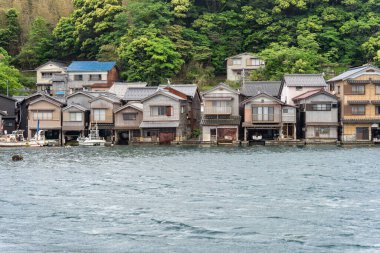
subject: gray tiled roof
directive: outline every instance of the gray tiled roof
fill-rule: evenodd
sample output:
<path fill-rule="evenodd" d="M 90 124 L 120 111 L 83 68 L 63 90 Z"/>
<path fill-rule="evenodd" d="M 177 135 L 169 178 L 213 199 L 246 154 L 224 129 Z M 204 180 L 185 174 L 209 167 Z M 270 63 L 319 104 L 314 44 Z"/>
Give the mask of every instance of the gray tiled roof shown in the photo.
<path fill-rule="evenodd" d="M 124 100 L 129 101 L 140 101 L 151 95 L 157 91 L 158 89 L 158 87 L 141 87 L 135 88 L 137 87 L 131 87 L 130 89 L 129 87 L 124 96 Z"/>
<path fill-rule="evenodd" d="M 240 116 L 228 116 L 230 117 L 216 118 L 211 118 L 203 117 L 201 121 L 201 125 L 210 125 L 214 126 L 223 125 L 240 125 Z"/>
<path fill-rule="evenodd" d="M 194 97 L 196 94 L 198 88 L 197 85 L 193 84 L 171 84 L 170 86 L 168 85 L 160 85 L 160 87 L 168 87 L 168 86 L 186 95 L 187 96 Z"/>
<path fill-rule="evenodd" d="M 328 86 L 322 74 L 287 74 L 285 75 L 284 76 L 284 80 L 287 86 L 290 87 L 300 86 L 305 87 L 324 87 Z"/>
<path fill-rule="evenodd" d="M 139 82 L 124 83 L 122 82 L 114 82 L 112 86 L 110 87 L 109 92 L 116 94 L 118 97 L 123 98 L 128 89 L 134 87 L 146 87 L 147 83 Z"/>
<path fill-rule="evenodd" d="M 253 82 L 248 81 L 250 82 L 245 82 L 243 86 L 241 88 L 241 93 L 246 96 L 254 96 L 260 93 L 267 93 L 268 95 L 275 96 L 279 96 L 281 85 L 281 81 L 251 81 Z"/>
<path fill-rule="evenodd" d="M 330 82 L 343 80 L 354 74 L 359 72 L 367 68 L 377 68 L 371 65 L 365 65 L 363 66 L 352 68 L 345 72 L 327 81 Z"/>

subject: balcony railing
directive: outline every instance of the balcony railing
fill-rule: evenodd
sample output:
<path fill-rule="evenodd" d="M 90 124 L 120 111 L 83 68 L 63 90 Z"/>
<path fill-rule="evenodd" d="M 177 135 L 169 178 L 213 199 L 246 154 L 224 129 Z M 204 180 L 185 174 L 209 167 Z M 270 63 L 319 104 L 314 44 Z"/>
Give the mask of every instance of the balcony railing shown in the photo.
<path fill-rule="evenodd" d="M 204 112 L 204 114 L 211 115 L 228 115 L 232 114 L 232 107 L 205 107 Z"/>

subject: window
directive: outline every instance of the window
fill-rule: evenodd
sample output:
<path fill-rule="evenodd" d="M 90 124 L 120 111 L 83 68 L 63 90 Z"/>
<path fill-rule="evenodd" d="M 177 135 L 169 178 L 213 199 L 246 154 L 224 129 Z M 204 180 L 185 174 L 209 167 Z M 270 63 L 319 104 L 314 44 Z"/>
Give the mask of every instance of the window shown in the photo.
<path fill-rule="evenodd" d="M 181 113 L 184 113 L 185 111 L 185 106 L 181 106 Z"/>
<path fill-rule="evenodd" d="M 352 94 L 365 94 L 365 89 L 364 85 L 352 85 Z"/>
<path fill-rule="evenodd" d="M 53 115 L 52 111 L 36 111 L 34 112 L 33 113 L 33 120 L 51 120 L 53 119 Z"/>
<path fill-rule="evenodd" d="M 288 113 L 288 109 L 283 109 L 283 113 L 286 114 Z"/>
<path fill-rule="evenodd" d="M 330 128 L 328 127 L 315 127 L 315 136 L 318 137 L 321 135 L 329 135 L 330 133 Z"/>
<path fill-rule="evenodd" d="M 173 114 L 173 107 L 171 106 L 152 106 L 150 112 L 151 112 L 151 116 L 172 116 Z"/>
<path fill-rule="evenodd" d="M 380 106 L 377 106 L 376 105 L 375 110 L 376 115 L 380 115 Z"/>
<path fill-rule="evenodd" d="M 74 121 L 78 122 L 82 121 L 82 113 L 80 112 L 70 112 L 69 115 L 69 121 Z"/>
<path fill-rule="evenodd" d="M 74 75 L 74 81 L 82 81 L 83 79 L 83 75 Z"/>
<path fill-rule="evenodd" d="M 241 65 L 242 63 L 241 59 L 233 59 L 232 61 L 233 65 Z"/>
<path fill-rule="evenodd" d="M 351 107 L 352 111 L 352 114 L 355 115 L 365 115 L 365 105 L 356 105 Z"/>
<path fill-rule="evenodd" d="M 42 73 L 42 78 L 45 79 L 53 78 L 52 77 L 53 73 L 51 72 L 42 72 L 41 75 Z"/>
<path fill-rule="evenodd" d="M 331 111 L 331 104 L 312 104 L 312 111 Z"/>
<path fill-rule="evenodd" d="M 332 92 L 335 91 L 335 83 L 330 83 L 329 89 L 331 93 Z"/>
<path fill-rule="evenodd" d="M 379 95 L 380 93 L 380 85 L 376 85 L 375 91 L 376 95 Z"/>
<path fill-rule="evenodd" d="M 136 120 L 137 116 L 137 114 L 135 113 L 123 113 L 123 120 L 127 121 L 132 120 Z"/>
<path fill-rule="evenodd" d="M 102 76 L 100 74 L 96 74 L 94 75 L 90 75 L 89 79 L 92 81 L 97 81 L 102 80 Z"/>
<path fill-rule="evenodd" d="M 94 116 L 93 114 L 94 121 L 105 121 L 106 117 L 106 110 L 104 109 L 93 109 Z"/>
<path fill-rule="evenodd" d="M 212 106 L 215 107 L 230 107 L 231 105 L 231 101 L 221 101 L 216 100 L 212 101 Z"/>
<path fill-rule="evenodd" d="M 252 59 L 251 60 L 251 65 L 254 66 L 260 66 L 261 62 L 261 60 L 256 58 L 257 59 L 254 58 Z"/>
<path fill-rule="evenodd" d="M 296 86 L 296 91 L 302 91 L 302 86 Z"/>
<path fill-rule="evenodd" d="M 274 121 L 274 107 L 253 107 L 253 117 L 254 121 Z"/>

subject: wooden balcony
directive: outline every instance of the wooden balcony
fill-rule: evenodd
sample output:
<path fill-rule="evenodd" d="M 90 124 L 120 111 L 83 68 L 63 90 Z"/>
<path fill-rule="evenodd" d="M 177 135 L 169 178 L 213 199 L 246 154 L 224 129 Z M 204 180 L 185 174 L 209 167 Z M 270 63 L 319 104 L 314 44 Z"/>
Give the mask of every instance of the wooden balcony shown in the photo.
<path fill-rule="evenodd" d="M 232 113 L 232 107 L 205 107 L 204 110 L 204 114 L 207 115 L 231 115 Z"/>

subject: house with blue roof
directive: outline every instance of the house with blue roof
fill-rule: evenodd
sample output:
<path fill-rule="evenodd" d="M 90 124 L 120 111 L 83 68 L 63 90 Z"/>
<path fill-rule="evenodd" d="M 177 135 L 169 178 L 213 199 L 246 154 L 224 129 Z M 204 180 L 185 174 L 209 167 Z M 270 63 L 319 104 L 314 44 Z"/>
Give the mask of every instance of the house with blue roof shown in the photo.
<path fill-rule="evenodd" d="M 119 81 L 119 72 L 115 62 L 83 61 L 73 61 L 67 68 L 69 93 L 73 93 L 84 90 L 89 91 L 108 91 L 113 84 L 115 82 Z"/>

